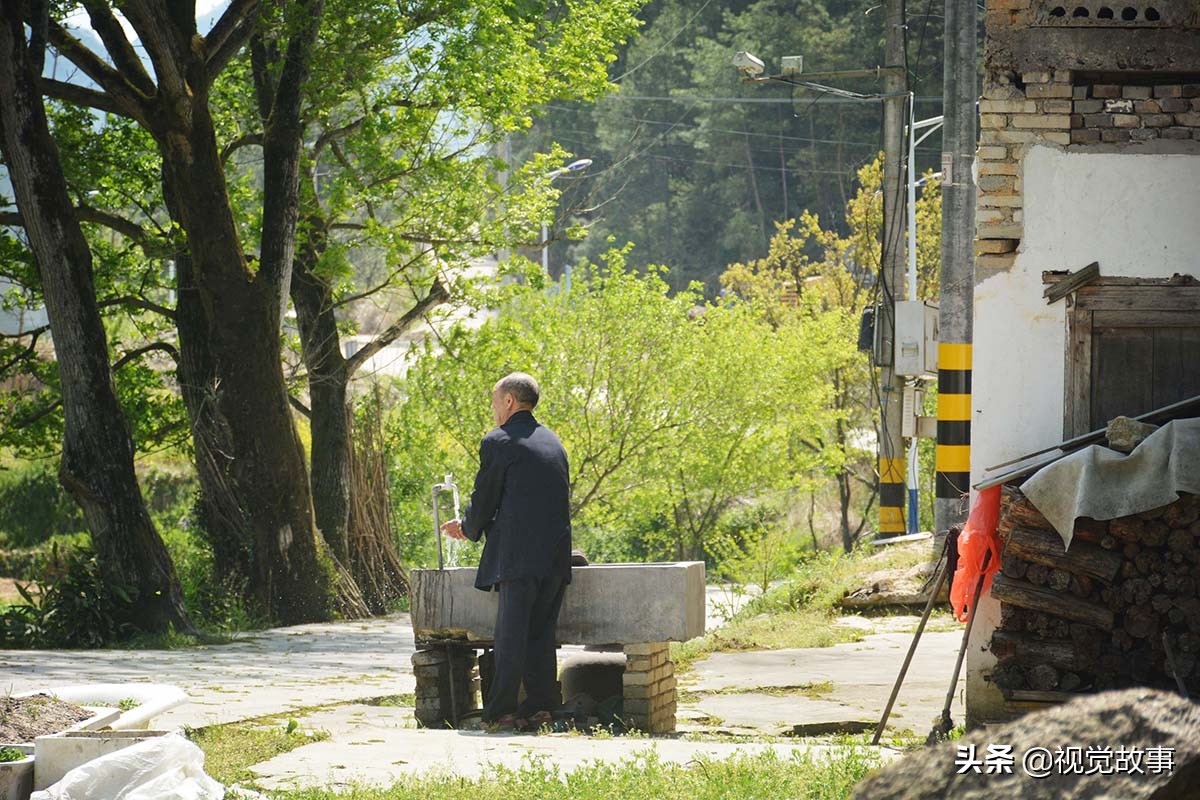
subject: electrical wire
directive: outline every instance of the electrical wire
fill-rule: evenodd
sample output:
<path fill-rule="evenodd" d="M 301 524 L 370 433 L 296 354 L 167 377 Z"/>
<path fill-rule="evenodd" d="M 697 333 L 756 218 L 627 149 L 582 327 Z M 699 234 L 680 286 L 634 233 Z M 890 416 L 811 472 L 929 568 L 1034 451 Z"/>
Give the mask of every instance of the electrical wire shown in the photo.
<path fill-rule="evenodd" d="M 708 6 L 712 0 L 706 0 L 703 4 L 680 28 L 649 56 L 634 66 L 612 81 L 619 84 L 621 80 L 635 72 L 658 56 L 682 34 L 691 24 Z"/>

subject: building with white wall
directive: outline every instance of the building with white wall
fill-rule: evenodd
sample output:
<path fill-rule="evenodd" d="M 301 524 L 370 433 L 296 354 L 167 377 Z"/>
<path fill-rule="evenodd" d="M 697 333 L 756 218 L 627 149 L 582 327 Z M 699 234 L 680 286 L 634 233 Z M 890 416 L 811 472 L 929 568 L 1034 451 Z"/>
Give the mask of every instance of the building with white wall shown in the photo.
<path fill-rule="evenodd" d="M 1133 416 L 1200 393 L 1200 6 L 1190 2 L 1131 0 L 1116 5 L 1101 0 L 988 0 L 984 93 L 981 101 L 972 416 L 972 482 L 977 483 L 986 469 L 1098 428 L 1118 414 Z M 1004 698 L 988 678 L 995 661 L 987 647 L 999 618 L 999 603 L 985 595 L 980 604 L 967 655 L 967 708 L 971 721 L 1006 717 Z M 1099 264 L 1099 277 L 1062 299 L 1049 303 L 1045 288 L 1094 262 Z"/>

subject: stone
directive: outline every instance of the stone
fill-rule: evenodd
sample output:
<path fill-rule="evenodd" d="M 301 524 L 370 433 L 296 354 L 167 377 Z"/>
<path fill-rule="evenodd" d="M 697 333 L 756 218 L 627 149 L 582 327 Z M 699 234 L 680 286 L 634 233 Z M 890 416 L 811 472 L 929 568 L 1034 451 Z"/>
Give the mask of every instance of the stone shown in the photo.
<path fill-rule="evenodd" d="M 1104 101 L 1103 110 L 1107 113 L 1124 113 L 1126 114 L 1133 113 L 1134 109 L 1133 101 L 1128 99 L 1110 99 Z"/>
<path fill-rule="evenodd" d="M 1073 104 L 1073 112 L 1083 114 L 1093 114 L 1102 112 L 1104 105 L 1104 101 L 1096 99 L 1091 99 L 1087 100 L 1076 100 Z"/>
<path fill-rule="evenodd" d="M 1177 125 L 1196 127 L 1200 126 L 1200 112 L 1191 112 L 1187 113 L 1180 113 L 1175 115 L 1175 121 Z"/>
<path fill-rule="evenodd" d="M 1106 143 L 1120 143 L 1130 141 L 1130 133 L 1128 129 L 1105 129 L 1101 131 L 1102 141 Z"/>
<path fill-rule="evenodd" d="M 1130 452 L 1147 437 L 1156 430 L 1158 426 L 1138 421 L 1126 416 L 1119 416 L 1109 421 L 1106 433 L 1110 448 L 1123 452 Z"/>
<path fill-rule="evenodd" d="M 1085 99 L 1089 97 L 1090 91 L 1090 85 L 1079 85 L 1073 87 L 1073 98 L 1078 99 Z"/>
<path fill-rule="evenodd" d="M 1037 83 L 1049 83 L 1053 76 L 1051 72 L 1045 71 L 1034 71 L 1030 72 L 1026 72 L 1022 74 L 1022 79 L 1026 84 Z M 1023 6 L 1028 8 L 1028 2 Z"/>
<path fill-rule="evenodd" d="M 1023 226 L 1017 225 L 977 224 L 977 239 L 1021 239 L 1023 235 Z"/>
<path fill-rule="evenodd" d="M 1015 254 L 999 254 L 997 255 L 981 255 L 977 257 L 976 262 L 977 266 L 984 269 L 1001 270 L 1006 270 L 1011 268 L 1015 262 Z"/>
<path fill-rule="evenodd" d="M 1013 100 L 996 100 L 984 99 L 979 102 L 979 113 L 984 114 L 996 113 L 1000 114 L 1011 113 L 1036 113 L 1038 109 L 1035 101 L 1021 99 Z"/>
<path fill-rule="evenodd" d="M 1094 144 L 1100 142 L 1100 131 L 1096 129 L 1081 129 L 1071 131 L 1071 144 Z"/>
<path fill-rule="evenodd" d="M 1049 83 L 1041 83 L 1039 84 L 1029 84 L 1026 88 L 1026 95 L 1030 98 L 1038 99 L 1055 98 L 1072 98 L 1072 88 L 1069 84 Z"/>
<path fill-rule="evenodd" d="M 1091 93 L 1093 98 L 1118 98 L 1122 96 L 1120 86 L 1103 84 L 1093 85 Z"/>
<path fill-rule="evenodd" d="M 1014 252 L 1019 244 L 1019 240 L 1013 239 L 988 239 L 986 240 L 976 240 L 976 254 L 1000 254 Z"/>
<path fill-rule="evenodd" d="M 1127 85 L 1122 88 L 1122 97 L 1130 99 L 1147 99 L 1151 97 L 1153 92 L 1150 86 L 1137 86 Z"/>
<path fill-rule="evenodd" d="M 1178 98 L 1183 97 L 1183 86 L 1178 84 L 1171 84 L 1169 85 L 1159 85 L 1154 87 L 1154 96 L 1157 98 Z"/>
<path fill-rule="evenodd" d="M 1130 131 L 1130 135 L 1131 141 L 1135 141 L 1140 142 L 1153 140 L 1159 138 L 1159 130 L 1152 128 L 1142 128 Z"/>
<path fill-rule="evenodd" d="M 978 172 L 982 176 L 992 175 L 1011 176 L 1016 176 L 1020 174 L 1020 164 L 1010 161 L 1004 161 L 1002 162 L 992 162 L 979 164 Z"/>
<path fill-rule="evenodd" d="M 567 588 L 557 627 L 558 643 L 592 645 L 650 643 L 660 649 L 666 641 L 685 641 L 703 634 L 705 618 L 704 562 L 673 562 L 640 564 L 598 565 L 574 568 L 572 582 Z M 439 569 L 412 570 L 412 601 L 411 620 L 417 640 L 454 637 L 472 641 L 490 641 L 493 637 L 497 605 L 497 593 L 480 591 L 474 588 L 475 568 L 455 567 Z"/>
<path fill-rule="evenodd" d="M 1084 125 L 1088 128 L 1107 128 L 1112 127 L 1113 123 L 1112 119 L 1112 115 L 1105 113 L 1100 113 L 1096 114 L 1084 114 Z"/>
<path fill-rule="evenodd" d="M 1140 127 L 1141 121 L 1137 115 L 1129 114 L 1112 114 L 1113 126 L 1117 128 L 1135 128 Z"/>
<path fill-rule="evenodd" d="M 411 662 L 414 667 L 421 667 L 446 663 L 446 655 L 444 650 L 440 649 L 431 649 L 429 650 L 417 650 L 411 657 Z"/>
<path fill-rule="evenodd" d="M 1071 127 L 1071 120 L 1069 114 L 1015 114 L 1010 117 L 1011 126 L 1020 129 L 1067 129 Z"/>
<path fill-rule="evenodd" d="M 1142 116 L 1142 123 L 1144 127 L 1151 128 L 1159 128 L 1171 126 L 1173 123 L 1173 118 L 1171 114 L 1146 114 Z"/>
<path fill-rule="evenodd" d="M 1023 199 L 1020 195 L 1014 194 L 979 194 L 977 199 L 978 205 L 982 206 L 999 207 L 1021 207 L 1023 204 Z"/>
<path fill-rule="evenodd" d="M 651 641 L 653 642 L 642 642 L 630 644 L 626 644 L 623 649 L 627 658 L 633 656 L 653 656 L 661 652 L 669 649 L 665 642 Z"/>
<path fill-rule="evenodd" d="M 1191 104 L 1189 100 L 1182 98 L 1169 98 L 1159 101 L 1160 110 L 1165 113 L 1175 113 L 1186 112 L 1191 109 Z"/>
<path fill-rule="evenodd" d="M 1169 692 L 1140 688 L 1086 696 L 1049 710 L 1029 714 L 1014 722 L 968 733 L 957 740 L 910 754 L 866 778 L 854 788 L 854 800 L 932 800 L 952 797 L 958 800 L 1028 799 L 1058 797 L 1106 797 L 1124 800 L 1183 800 L 1192 796 L 1200 776 L 1200 706 Z M 1012 772 L 985 773 L 985 766 L 960 774 L 964 751 L 974 746 L 977 759 L 985 760 L 990 746 L 1011 746 L 1014 763 Z M 1136 749 L 1143 753 L 1139 771 L 1127 769 L 1089 770 L 1088 749 L 1112 753 Z M 1056 750 L 1076 747 L 1086 756 L 1080 773 L 1061 771 L 1054 760 Z M 1024 767 L 1027 752 L 1041 756 L 1044 747 L 1050 765 L 1042 777 L 1032 777 Z M 1161 759 L 1169 747 L 1174 769 L 1147 769 L 1146 751 L 1152 748 Z"/>
<path fill-rule="evenodd" d="M 1005 114 L 985 113 L 980 115 L 979 120 L 979 124 L 981 128 L 988 128 L 997 129 L 1004 128 L 1007 123 L 1007 118 Z"/>
<path fill-rule="evenodd" d="M 1164 139 L 1181 140 L 1193 139 L 1193 134 L 1196 129 L 1185 127 L 1180 127 L 1176 126 L 1163 129 L 1160 137 Z"/>
<path fill-rule="evenodd" d="M 1159 113 L 1163 110 L 1158 100 L 1138 100 L 1133 103 L 1133 109 L 1134 113 L 1143 114 L 1150 114 Z"/>
<path fill-rule="evenodd" d="M 991 193 L 1011 192 L 1015 190 L 1015 179 L 1013 176 L 999 175 L 983 175 L 981 174 L 977 181 L 977 185 L 982 192 Z"/>

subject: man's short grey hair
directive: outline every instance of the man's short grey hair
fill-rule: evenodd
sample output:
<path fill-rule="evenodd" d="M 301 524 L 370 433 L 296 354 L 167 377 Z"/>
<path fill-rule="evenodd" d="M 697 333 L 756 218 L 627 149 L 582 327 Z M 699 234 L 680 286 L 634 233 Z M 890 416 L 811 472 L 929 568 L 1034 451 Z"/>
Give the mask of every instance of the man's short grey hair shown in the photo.
<path fill-rule="evenodd" d="M 540 398 L 540 388 L 538 382 L 530 375 L 521 371 L 508 374 L 497 382 L 496 389 L 513 396 L 518 403 L 534 409 L 538 403 Z"/>

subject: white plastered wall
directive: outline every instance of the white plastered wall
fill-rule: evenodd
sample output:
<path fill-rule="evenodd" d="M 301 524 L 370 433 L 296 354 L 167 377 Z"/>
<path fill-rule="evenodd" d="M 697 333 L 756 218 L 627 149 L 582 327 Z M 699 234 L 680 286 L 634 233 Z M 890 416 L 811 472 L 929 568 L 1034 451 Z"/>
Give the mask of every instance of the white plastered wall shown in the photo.
<path fill-rule="evenodd" d="M 1066 325 L 1064 300 L 1048 306 L 1043 296 L 1043 270 L 1075 270 L 1098 260 L 1102 276 L 1168 277 L 1176 273 L 1200 276 L 1200 155 L 1070 152 L 1053 146 L 1032 146 L 1023 160 L 1024 237 L 1012 269 L 985 278 L 975 289 L 973 367 L 972 480 L 977 482 L 983 469 L 1059 443 L 1062 439 Z M 967 657 L 967 716 L 973 721 L 1003 716 L 1002 696 L 983 676 L 995 663 L 985 648 L 999 619 L 999 603 L 985 596 L 973 629 Z"/>

